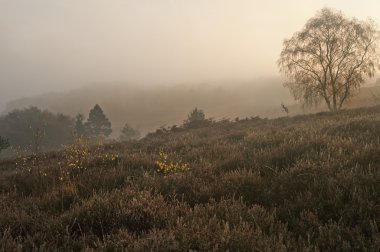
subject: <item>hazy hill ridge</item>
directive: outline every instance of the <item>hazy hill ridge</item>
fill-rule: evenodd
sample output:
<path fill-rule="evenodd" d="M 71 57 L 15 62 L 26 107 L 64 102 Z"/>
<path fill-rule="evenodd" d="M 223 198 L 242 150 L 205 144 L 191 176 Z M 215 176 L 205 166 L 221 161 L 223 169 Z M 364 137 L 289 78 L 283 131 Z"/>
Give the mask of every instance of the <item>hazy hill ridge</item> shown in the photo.
<path fill-rule="evenodd" d="M 315 112 L 326 109 L 322 107 L 307 109 L 295 103 L 288 90 L 283 87 L 281 78 L 264 78 L 254 82 L 240 83 L 185 85 L 147 87 L 124 84 L 92 85 L 66 93 L 53 93 L 32 97 L 19 99 L 9 103 L 4 112 L 5 113 L 17 108 L 22 108 L 34 106 L 54 112 L 67 114 L 73 116 L 80 113 L 87 117 L 90 109 L 96 104 L 100 104 L 113 124 L 113 136 L 117 137 L 122 126 L 127 123 L 144 133 L 150 132 L 161 126 L 166 125 L 182 124 L 188 113 L 195 107 L 203 108 L 207 116 L 215 119 L 258 116 L 272 118 L 285 115 L 281 107 L 282 102 L 289 107 L 291 115 Z M 380 94 L 380 85 L 371 87 L 363 87 L 357 96 L 347 103 L 347 107 L 372 106 L 376 104 L 371 93 Z"/>
<path fill-rule="evenodd" d="M 208 118 L 212 117 L 217 119 L 224 118 L 246 117 L 259 115 L 264 116 L 275 116 L 282 115 L 280 107 L 281 102 L 294 103 L 288 91 L 282 87 L 281 80 L 274 78 L 262 79 L 259 83 L 239 83 L 217 84 L 179 85 L 147 87 L 135 85 L 123 84 L 93 85 L 66 93 L 53 93 L 32 97 L 19 99 L 9 103 L 4 112 L 8 112 L 14 109 L 34 106 L 54 112 L 62 113 L 74 116 L 79 113 L 87 116 L 90 109 L 96 104 L 100 105 L 112 122 L 116 133 L 127 122 L 144 133 L 154 130 L 159 127 L 165 125 L 181 124 L 189 112 L 196 107 L 204 109 Z"/>

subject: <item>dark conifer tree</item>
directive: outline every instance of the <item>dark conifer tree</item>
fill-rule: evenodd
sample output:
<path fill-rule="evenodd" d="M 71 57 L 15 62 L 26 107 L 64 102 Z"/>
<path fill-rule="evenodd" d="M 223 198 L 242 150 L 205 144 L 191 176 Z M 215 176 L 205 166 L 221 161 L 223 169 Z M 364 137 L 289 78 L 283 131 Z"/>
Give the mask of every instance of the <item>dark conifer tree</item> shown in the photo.
<path fill-rule="evenodd" d="M 187 121 L 189 122 L 200 121 L 205 120 L 205 115 L 203 110 L 196 108 L 188 115 L 188 117 Z"/>
<path fill-rule="evenodd" d="M 205 119 L 205 114 L 203 110 L 196 108 L 195 109 L 191 111 L 191 112 L 188 116 L 187 120 L 184 121 L 184 127 L 187 128 L 191 128 L 203 126 L 206 126 L 210 121 Z"/>
<path fill-rule="evenodd" d="M 86 134 L 91 137 L 102 136 L 108 137 L 111 133 L 112 132 L 111 125 L 111 124 L 108 118 L 106 117 L 101 108 L 97 103 L 91 111 L 90 111 L 88 119 L 85 125 Z"/>

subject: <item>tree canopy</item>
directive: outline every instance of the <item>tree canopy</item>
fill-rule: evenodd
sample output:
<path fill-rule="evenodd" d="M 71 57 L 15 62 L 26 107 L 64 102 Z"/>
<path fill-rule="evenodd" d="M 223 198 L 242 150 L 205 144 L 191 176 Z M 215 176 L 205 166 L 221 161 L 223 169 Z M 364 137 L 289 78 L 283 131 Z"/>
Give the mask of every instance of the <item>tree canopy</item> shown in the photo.
<path fill-rule="evenodd" d="M 206 120 L 204 111 L 200 109 L 196 108 L 194 109 L 193 109 L 189 115 L 188 114 L 187 120 L 184 121 L 184 126 L 187 127 L 197 127 L 206 125 L 211 121 L 207 120 Z"/>
<path fill-rule="evenodd" d="M 354 18 L 349 18 L 345 16 L 340 12 L 324 8 L 314 17 L 309 20 L 301 31 L 295 33 L 291 38 L 284 41 L 282 51 L 278 63 L 280 69 L 290 80 L 284 85 L 289 87 L 295 99 L 304 101 L 308 106 L 324 100 L 330 111 L 336 111 L 341 109 L 345 101 L 351 97 L 355 90 L 359 88 L 366 78 L 373 77 L 377 69 L 380 69 L 378 45 L 379 45 L 379 32 L 376 28 L 375 24 L 372 20 L 360 21 Z"/>
<path fill-rule="evenodd" d="M 103 136 L 107 137 L 111 134 L 112 130 L 111 127 L 111 123 L 104 113 L 100 106 L 97 103 L 89 113 L 89 116 L 85 125 L 86 134 L 90 137 Z"/>
<path fill-rule="evenodd" d="M 8 139 L 12 144 L 12 146 L 19 147 L 23 149 L 31 151 L 50 150 L 59 148 L 63 144 L 67 144 L 73 141 L 73 137 L 72 133 L 73 127 L 73 120 L 68 116 L 61 114 L 54 114 L 48 111 L 43 111 L 35 107 L 30 107 L 30 108 L 19 110 L 15 110 L 1 117 L 0 118 L 0 135 Z"/>
<path fill-rule="evenodd" d="M 191 112 L 188 116 L 187 121 L 189 122 L 200 121 L 205 120 L 205 115 L 203 110 L 196 108 L 195 109 L 191 111 Z"/>

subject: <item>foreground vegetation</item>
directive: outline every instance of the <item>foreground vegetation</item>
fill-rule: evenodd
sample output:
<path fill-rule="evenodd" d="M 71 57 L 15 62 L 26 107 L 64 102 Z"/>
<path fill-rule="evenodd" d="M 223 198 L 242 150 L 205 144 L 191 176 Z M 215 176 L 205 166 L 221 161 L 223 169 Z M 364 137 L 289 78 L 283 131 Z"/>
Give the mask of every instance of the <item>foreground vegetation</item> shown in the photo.
<path fill-rule="evenodd" d="M 288 251 L 335 251 L 348 250 L 377 251 L 380 246 L 380 106 L 339 112 L 270 120 L 254 118 L 244 120 L 211 122 L 191 128 L 162 129 L 139 141 L 105 145 L 100 143 L 90 146 L 86 139 L 81 139 L 59 152 L 2 161 L 0 165 L 0 250 L 9 251 L 24 250 L 77 251 L 81 250 L 130 251 Z"/>

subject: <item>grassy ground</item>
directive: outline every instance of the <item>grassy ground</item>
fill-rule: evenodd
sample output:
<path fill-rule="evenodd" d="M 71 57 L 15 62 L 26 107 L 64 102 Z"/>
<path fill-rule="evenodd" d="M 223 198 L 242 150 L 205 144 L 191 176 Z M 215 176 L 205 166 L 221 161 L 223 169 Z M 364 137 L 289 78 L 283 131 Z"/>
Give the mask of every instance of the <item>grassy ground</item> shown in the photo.
<path fill-rule="evenodd" d="M 168 131 L 162 130 L 138 142 L 91 146 L 83 139 L 59 152 L 2 161 L 0 167 L 0 250 L 7 251 L 23 250 L 60 251 L 98 250 L 113 251 L 288 251 L 340 251 L 344 250 L 377 251 L 380 247 L 380 107 L 373 107 L 346 111 L 268 120 L 256 118 L 234 122 L 224 121 L 191 130 L 175 129 Z"/>

